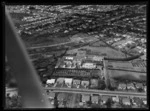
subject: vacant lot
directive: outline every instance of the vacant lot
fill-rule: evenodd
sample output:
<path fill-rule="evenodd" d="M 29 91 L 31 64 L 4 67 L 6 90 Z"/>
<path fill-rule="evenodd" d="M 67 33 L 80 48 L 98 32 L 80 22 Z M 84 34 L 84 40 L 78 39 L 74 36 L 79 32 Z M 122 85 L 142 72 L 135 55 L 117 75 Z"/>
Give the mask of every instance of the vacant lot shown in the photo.
<path fill-rule="evenodd" d="M 122 80 L 129 80 L 142 81 L 146 81 L 146 73 L 144 73 L 132 72 L 126 71 L 112 70 L 107 70 L 108 73 L 107 73 L 111 79 L 112 78 Z"/>

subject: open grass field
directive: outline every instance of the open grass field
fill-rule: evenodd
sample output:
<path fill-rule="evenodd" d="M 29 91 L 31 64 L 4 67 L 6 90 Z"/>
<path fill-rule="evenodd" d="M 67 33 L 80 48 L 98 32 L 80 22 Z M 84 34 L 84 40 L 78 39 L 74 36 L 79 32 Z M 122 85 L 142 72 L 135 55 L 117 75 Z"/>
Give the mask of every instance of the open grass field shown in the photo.
<path fill-rule="evenodd" d="M 125 54 L 124 54 L 121 52 L 120 52 L 108 47 L 93 47 L 89 46 L 85 46 L 80 48 L 70 50 L 67 52 L 74 52 L 74 53 L 78 51 L 80 49 L 84 49 L 91 50 L 91 52 L 96 52 L 100 54 L 100 55 L 103 54 L 101 55 L 105 54 L 108 56 L 106 57 L 113 58 L 125 58 Z"/>
<path fill-rule="evenodd" d="M 107 46 L 104 42 L 100 41 L 96 42 L 90 45 L 92 47 L 106 47 Z"/>
<path fill-rule="evenodd" d="M 105 54 L 103 53 L 107 54 L 107 57 L 114 58 L 125 58 L 125 55 L 121 52 L 120 52 L 108 47 L 94 47 L 86 46 L 81 48 L 89 49 L 94 52 L 99 52 L 101 54 Z"/>
<path fill-rule="evenodd" d="M 74 42 L 75 41 L 80 41 L 84 39 L 85 41 L 88 40 L 86 41 L 91 40 L 95 39 L 94 36 L 89 35 L 84 33 L 79 33 L 77 34 L 76 34 L 70 37 L 70 40 Z"/>
<path fill-rule="evenodd" d="M 113 70 L 107 70 L 107 74 L 109 74 L 109 77 L 114 79 L 125 80 L 138 81 L 142 81 L 140 82 L 145 81 L 146 81 L 146 77 L 147 79 L 146 74 L 146 73 L 131 72 L 127 71 Z"/>
<path fill-rule="evenodd" d="M 108 64 L 107 62 L 106 66 L 110 65 L 113 66 L 113 69 L 120 69 L 129 70 L 142 72 L 146 72 L 146 67 L 144 67 L 142 63 L 140 65 L 140 63 L 135 66 L 136 65 L 131 63 L 133 62 L 127 61 L 108 61 Z M 134 66 L 133 67 L 133 65 L 134 65 Z"/>
<path fill-rule="evenodd" d="M 132 70 L 134 70 L 134 68 L 131 62 L 127 61 L 108 61 L 107 65 L 112 65 L 114 67 L 112 68 L 119 69 Z"/>
<path fill-rule="evenodd" d="M 70 38 L 75 38 L 79 37 L 84 38 L 89 37 L 89 35 L 84 33 L 79 33 L 74 35 Z"/>

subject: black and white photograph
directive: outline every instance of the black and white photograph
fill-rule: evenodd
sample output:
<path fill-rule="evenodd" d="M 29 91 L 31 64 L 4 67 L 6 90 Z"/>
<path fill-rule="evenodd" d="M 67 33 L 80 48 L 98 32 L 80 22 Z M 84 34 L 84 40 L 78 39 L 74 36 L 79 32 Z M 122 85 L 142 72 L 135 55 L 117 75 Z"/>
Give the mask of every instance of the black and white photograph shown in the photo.
<path fill-rule="evenodd" d="M 85 109 L 89 108 L 94 109 L 112 109 L 116 108 L 125 109 L 148 109 L 149 107 L 147 103 L 147 3 L 123 4 L 69 4 L 56 4 L 34 5 L 25 4 L 17 5 L 13 4 L 5 5 L 4 17 L 5 55 L 5 75 L 5 98 L 5 109 L 43 108 L 74 108 Z"/>

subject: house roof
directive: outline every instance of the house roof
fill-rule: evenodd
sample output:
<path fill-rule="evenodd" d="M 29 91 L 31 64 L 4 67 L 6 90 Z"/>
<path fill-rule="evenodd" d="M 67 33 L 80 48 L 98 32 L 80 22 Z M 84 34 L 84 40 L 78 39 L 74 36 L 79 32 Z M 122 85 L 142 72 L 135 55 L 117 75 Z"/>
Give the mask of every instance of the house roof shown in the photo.
<path fill-rule="evenodd" d="M 58 82 L 62 83 L 63 82 L 65 78 L 58 78 L 57 81 Z"/>
<path fill-rule="evenodd" d="M 80 80 L 73 80 L 73 83 L 80 84 Z"/>
<path fill-rule="evenodd" d="M 123 104 L 130 104 L 130 102 L 129 98 L 123 98 L 122 100 Z"/>
<path fill-rule="evenodd" d="M 89 85 L 89 81 L 82 81 L 81 84 L 83 85 L 84 84 Z"/>
<path fill-rule="evenodd" d="M 115 101 L 119 102 L 119 98 L 117 97 L 112 97 L 112 100 Z"/>
<path fill-rule="evenodd" d="M 82 102 L 85 102 L 90 100 L 90 95 L 84 94 L 82 96 Z"/>
<path fill-rule="evenodd" d="M 147 104 L 147 102 L 146 98 L 143 98 L 142 100 L 144 104 Z"/>
<path fill-rule="evenodd" d="M 55 79 L 49 79 L 45 82 L 48 84 L 50 84 L 55 83 Z"/>
<path fill-rule="evenodd" d="M 99 56 L 95 56 L 94 55 L 93 60 L 100 61 L 105 57 Z"/>
<path fill-rule="evenodd" d="M 140 105 L 142 102 L 142 100 L 140 98 L 136 97 L 133 98 L 133 99 L 136 104 Z"/>
<path fill-rule="evenodd" d="M 92 98 L 92 102 L 98 102 L 98 96 L 92 96 L 91 100 Z"/>
<path fill-rule="evenodd" d="M 121 83 L 118 85 L 122 88 L 126 88 L 126 84 L 125 83 Z"/>
<path fill-rule="evenodd" d="M 57 97 L 58 100 L 64 100 L 65 96 L 65 94 L 63 93 L 59 93 Z"/>
<path fill-rule="evenodd" d="M 109 96 L 105 95 L 104 94 L 101 98 L 102 101 L 107 101 L 109 98 Z"/>
<path fill-rule="evenodd" d="M 92 79 L 90 80 L 91 84 L 92 85 L 98 85 L 98 80 L 96 79 Z"/>
<path fill-rule="evenodd" d="M 141 83 L 136 83 L 136 87 L 141 88 L 143 87 L 143 84 Z"/>
<path fill-rule="evenodd" d="M 65 59 L 72 60 L 75 58 L 72 56 L 66 56 Z"/>
<path fill-rule="evenodd" d="M 65 78 L 65 83 L 72 83 L 72 80 L 74 79 L 70 78 Z"/>
<path fill-rule="evenodd" d="M 47 95 L 51 98 L 54 98 L 55 97 L 55 93 L 54 92 L 51 92 Z"/>
<path fill-rule="evenodd" d="M 129 83 L 128 82 L 127 87 L 134 87 L 134 84 L 133 83 Z"/>

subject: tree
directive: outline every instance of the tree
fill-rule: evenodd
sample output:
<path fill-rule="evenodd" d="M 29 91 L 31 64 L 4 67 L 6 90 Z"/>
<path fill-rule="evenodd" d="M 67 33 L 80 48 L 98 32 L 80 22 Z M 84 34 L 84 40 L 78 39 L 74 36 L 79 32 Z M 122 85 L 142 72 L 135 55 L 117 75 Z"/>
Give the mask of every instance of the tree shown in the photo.
<path fill-rule="evenodd" d="M 139 92 L 143 92 L 143 89 L 141 88 L 138 89 Z"/>
<path fill-rule="evenodd" d="M 107 108 L 111 108 L 112 101 L 111 98 L 109 98 L 106 103 Z"/>
<path fill-rule="evenodd" d="M 87 102 L 88 106 L 91 106 L 93 104 L 91 103 L 93 102 L 89 101 Z"/>
<path fill-rule="evenodd" d="M 29 10 L 35 10 L 35 7 L 31 6 L 30 5 Z"/>
<path fill-rule="evenodd" d="M 6 97 L 6 108 L 21 108 L 22 106 L 21 101 L 21 97 L 17 96 L 19 95 L 15 95 L 10 98 Z"/>
<path fill-rule="evenodd" d="M 57 109 L 59 104 L 58 105 L 57 95 L 56 97 L 55 95 L 54 100 L 54 104 Z"/>

